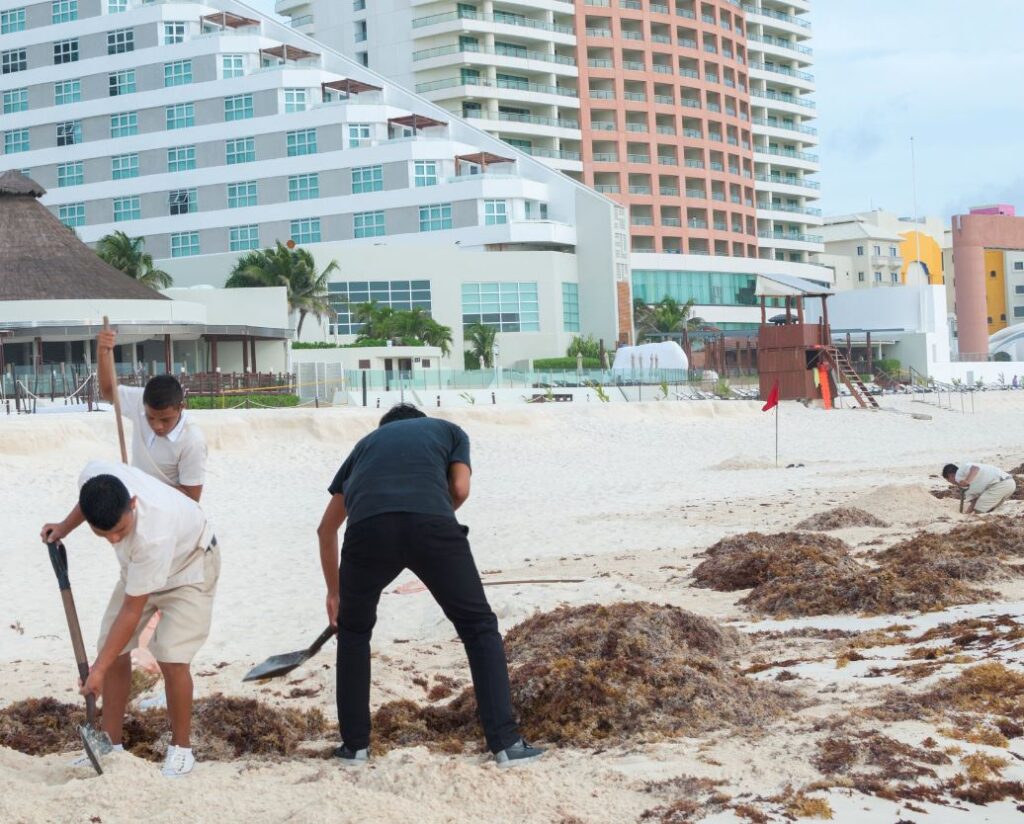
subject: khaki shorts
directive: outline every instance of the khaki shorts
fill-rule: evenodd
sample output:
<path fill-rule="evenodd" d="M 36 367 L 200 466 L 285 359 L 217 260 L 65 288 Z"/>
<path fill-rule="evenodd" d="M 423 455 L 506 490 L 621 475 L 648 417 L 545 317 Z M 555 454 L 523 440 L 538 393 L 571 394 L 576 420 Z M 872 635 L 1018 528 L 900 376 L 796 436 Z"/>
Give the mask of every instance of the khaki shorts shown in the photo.
<path fill-rule="evenodd" d="M 1016 491 L 1016 481 L 1011 477 L 995 483 L 986 488 L 978 497 L 975 506 L 975 513 L 987 513 L 996 509 Z"/>
<path fill-rule="evenodd" d="M 159 611 L 162 616 L 148 645 L 156 661 L 166 663 L 190 663 L 209 635 L 212 617 L 213 601 L 220 571 L 220 549 L 215 545 L 204 554 L 204 581 L 200 584 L 187 585 L 151 594 L 148 598 L 134 635 L 122 651 L 122 656 L 138 647 L 140 636 L 155 612 Z M 124 579 L 116 585 L 102 620 L 98 647 L 101 651 L 124 601 Z"/>

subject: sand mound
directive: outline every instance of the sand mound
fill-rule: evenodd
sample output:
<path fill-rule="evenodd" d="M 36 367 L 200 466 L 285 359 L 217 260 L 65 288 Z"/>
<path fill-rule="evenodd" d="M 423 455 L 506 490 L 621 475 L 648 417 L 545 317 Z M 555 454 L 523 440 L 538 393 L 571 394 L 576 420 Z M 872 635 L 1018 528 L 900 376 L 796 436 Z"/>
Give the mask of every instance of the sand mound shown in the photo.
<path fill-rule="evenodd" d="M 293 754 L 301 743 L 321 736 L 327 729 L 326 719 L 319 710 L 278 709 L 252 699 L 232 698 L 216 695 L 196 701 L 193 719 L 193 745 L 198 756 L 207 760 L 228 760 L 242 756 L 285 756 Z M 58 753 L 80 748 L 77 727 L 85 720 L 82 705 L 64 703 L 51 698 L 22 700 L 0 710 L 0 745 L 31 755 Z M 169 734 L 169 725 L 165 709 L 153 709 L 129 714 L 125 721 L 125 747 L 134 755 L 156 761 L 163 759 Z"/>
<path fill-rule="evenodd" d="M 935 499 L 924 485 L 901 486 L 897 485 L 886 485 L 852 499 L 849 505 L 863 510 L 880 519 L 892 523 L 906 523 L 911 524 L 934 519 L 936 512 Z"/>
<path fill-rule="evenodd" d="M 701 734 L 719 728 L 747 728 L 761 726 L 782 714 L 793 700 L 776 688 L 744 677 L 728 662 L 745 643 L 736 632 L 674 607 L 639 602 L 604 606 L 563 607 L 528 619 L 508 633 L 513 703 L 520 714 L 521 727 L 527 738 L 577 746 L 595 746 L 612 741 Z M 468 688 L 447 706 L 420 706 L 404 700 L 383 705 L 374 717 L 374 747 L 381 748 L 418 744 L 454 750 L 481 737 L 472 690 Z"/>
<path fill-rule="evenodd" d="M 810 531 L 828 531 L 845 528 L 858 527 L 867 527 L 884 528 L 890 525 L 864 510 L 854 507 L 839 507 L 812 516 L 802 521 L 796 525 L 796 529 Z"/>

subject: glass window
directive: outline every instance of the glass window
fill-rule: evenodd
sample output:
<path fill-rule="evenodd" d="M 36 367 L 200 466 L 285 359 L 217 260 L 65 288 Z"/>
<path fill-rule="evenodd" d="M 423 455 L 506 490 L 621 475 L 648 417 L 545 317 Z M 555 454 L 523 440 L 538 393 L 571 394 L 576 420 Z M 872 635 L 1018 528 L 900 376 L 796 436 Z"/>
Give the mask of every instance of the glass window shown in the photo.
<path fill-rule="evenodd" d="M 865 247 L 863 246 L 857 246 L 857 255 L 859 256 L 863 256 Z"/>
<path fill-rule="evenodd" d="M 360 11 L 366 8 L 365 0 L 353 0 L 353 11 Z"/>
<path fill-rule="evenodd" d="M 111 157 L 112 169 L 112 179 L 117 180 L 137 177 L 139 173 L 139 157 L 137 153 L 131 153 Z"/>
<path fill-rule="evenodd" d="M 166 128 L 169 130 L 191 127 L 195 125 L 194 110 L 194 103 L 183 103 L 181 104 L 176 104 L 166 107 Z"/>
<path fill-rule="evenodd" d="M 85 225 L 85 203 L 73 203 L 59 206 L 58 215 L 61 222 L 65 225 L 73 228 Z"/>
<path fill-rule="evenodd" d="M 881 246 L 877 245 L 873 246 L 874 251 L 874 255 L 879 256 L 881 255 Z"/>
<path fill-rule="evenodd" d="M 485 200 L 485 225 L 499 225 L 507 223 L 507 202 L 504 200 Z"/>
<path fill-rule="evenodd" d="M 479 323 L 493 327 L 502 332 L 517 332 L 540 331 L 537 282 L 478 282 L 462 284 L 462 320 L 464 327 Z"/>
<path fill-rule="evenodd" d="M 353 214 L 353 222 L 354 238 L 360 238 L 382 236 L 386 235 L 385 224 L 385 217 L 383 211 L 371 211 L 369 212 L 361 212 Z"/>
<path fill-rule="evenodd" d="M 364 42 L 367 38 L 367 22 L 364 20 L 355 21 L 354 42 Z"/>
<path fill-rule="evenodd" d="M 25 49 L 13 49 L 0 52 L 0 73 L 5 74 L 27 70 L 27 58 Z"/>
<path fill-rule="evenodd" d="M 114 222 L 120 222 L 141 219 L 140 197 L 136 196 L 132 197 L 118 198 L 114 199 L 113 205 L 114 209 Z"/>
<path fill-rule="evenodd" d="M 319 243 L 321 240 L 320 218 L 308 218 L 308 219 L 291 220 L 290 231 L 291 239 L 297 244 Z"/>
<path fill-rule="evenodd" d="M 25 8 L 19 8 L 0 12 L 0 34 L 5 34 L 25 31 L 26 13 Z"/>
<path fill-rule="evenodd" d="M 109 74 L 109 96 L 117 96 L 136 92 L 135 70 L 124 70 Z"/>
<path fill-rule="evenodd" d="M 3 113 L 6 114 L 19 112 L 28 110 L 28 91 L 26 88 L 3 91 Z"/>
<path fill-rule="evenodd" d="M 164 83 L 165 87 L 184 85 L 192 83 L 192 60 L 181 60 L 164 64 Z"/>
<path fill-rule="evenodd" d="M 82 141 L 82 130 L 81 121 L 70 121 L 56 124 L 56 138 L 57 146 L 64 146 L 80 144 Z"/>
<path fill-rule="evenodd" d="M 318 173 L 298 175 L 289 177 L 288 186 L 289 201 L 299 201 L 317 198 L 320 196 L 319 187 L 319 177 Z"/>
<path fill-rule="evenodd" d="M 352 194 L 383 191 L 383 173 L 381 165 L 358 167 L 351 169 Z"/>
<path fill-rule="evenodd" d="M 634 296 L 650 306 L 666 297 L 670 297 L 682 304 L 690 300 L 699 305 L 754 306 L 758 304 L 755 296 L 756 280 L 755 274 L 698 271 L 652 270 L 634 269 L 632 279 Z"/>
<path fill-rule="evenodd" d="M 865 280 L 865 273 L 863 272 L 859 272 L 858 275 L 858 281 L 860 282 L 864 282 Z"/>
<path fill-rule="evenodd" d="M 79 61 L 79 44 L 77 38 L 73 38 L 54 42 L 53 47 L 53 60 L 54 64 L 62 64 Z"/>
<path fill-rule="evenodd" d="M 128 0 L 107 0 L 107 6 L 108 14 L 113 14 L 126 12 L 128 8 Z"/>
<path fill-rule="evenodd" d="M 414 169 L 414 182 L 416 187 L 432 186 L 437 184 L 437 164 L 433 161 L 416 161 Z"/>
<path fill-rule="evenodd" d="M 1016 318 L 1024 318 L 1024 306 L 1015 306 L 1013 309 L 1013 316 Z"/>
<path fill-rule="evenodd" d="M 84 173 L 83 162 L 70 162 L 58 164 L 57 170 L 58 186 L 61 187 L 80 185 L 84 184 Z"/>
<path fill-rule="evenodd" d="M 73 80 L 61 81 L 54 83 L 54 104 L 59 105 L 80 102 L 81 96 L 80 80 L 76 79 Z"/>
<path fill-rule="evenodd" d="M 352 306 L 373 300 L 384 306 L 399 310 L 419 308 L 431 313 L 431 299 L 430 282 L 426 280 L 370 281 L 332 282 L 328 284 L 330 307 L 338 314 L 331 326 L 330 332 L 345 335 L 358 333 L 363 326 L 354 321 L 350 313 Z M 370 216 L 376 213 L 363 213 Z"/>
<path fill-rule="evenodd" d="M 580 326 L 578 284 L 569 282 L 562 282 L 562 289 L 563 327 L 565 332 L 580 332 Z"/>
<path fill-rule="evenodd" d="M 167 150 L 167 160 L 168 172 L 178 172 L 196 169 L 196 150 L 195 146 L 184 146 L 172 148 Z"/>
<path fill-rule="evenodd" d="M 226 79 L 240 77 L 244 76 L 244 56 L 240 54 L 227 54 L 221 56 L 222 77 Z"/>
<path fill-rule="evenodd" d="M 453 228 L 452 219 L 452 208 L 450 203 L 436 204 L 419 207 L 419 228 L 420 232 L 443 230 Z"/>
<path fill-rule="evenodd" d="M 245 251 L 259 248 L 259 229 L 258 225 L 249 225 L 247 226 L 231 227 L 229 230 L 229 251 Z"/>
<path fill-rule="evenodd" d="M 890 257 L 896 257 L 898 256 L 898 252 L 897 247 L 891 246 L 890 248 L 889 246 L 889 251 Z"/>
<path fill-rule="evenodd" d="M 184 42 L 185 38 L 185 22 L 164 22 L 164 45 L 171 45 Z"/>
<path fill-rule="evenodd" d="M 891 272 L 891 282 L 895 284 L 900 282 L 899 281 L 899 273 L 895 272 Z"/>
<path fill-rule="evenodd" d="M 169 192 L 168 202 L 169 208 L 169 214 L 173 216 L 192 213 L 196 212 L 198 208 L 197 189 L 184 189 L 182 190 L 173 190 Z"/>
<path fill-rule="evenodd" d="M 305 111 L 307 108 L 307 94 L 306 89 L 284 89 L 285 107 L 285 112 L 288 113 Z"/>
<path fill-rule="evenodd" d="M 250 119 L 254 117 L 253 98 L 251 94 L 247 94 L 228 97 L 224 99 L 224 113 L 225 121 L 233 121 L 237 120 Z"/>
<path fill-rule="evenodd" d="M 113 138 L 130 136 L 138 133 L 138 119 L 136 111 L 111 115 L 110 124 L 110 136 Z"/>
<path fill-rule="evenodd" d="M 255 181 L 228 184 L 227 189 L 227 194 L 228 208 L 238 208 L 254 206 L 258 205 L 258 187 Z"/>
<path fill-rule="evenodd" d="M 8 154 L 19 152 L 30 151 L 29 129 L 19 129 L 10 131 L 4 132 L 4 139 L 5 153 Z"/>
<path fill-rule="evenodd" d="M 1019 271 L 1024 270 L 1024 261 L 1014 261 L 1013 267 L 1014 271 Z"/>
<path fill-rule="evenodd" d="M 252 137 L 229 140 L 226 143 L 226 164 L 231 165 L 255 161 L 255 139 Z"/>
<path fill-rule="evenodd" d="M 874 281 L 878 283 L 881 283 L 883 279 L 882 274 L 882 272 L 878 271 L 877 270 L 874 274 Z"/>
<path fill-rule="evenodd" d="M 78 19 L 78 4 L 77 0 L 53 0 L 51 4 L 51 20 L 53 24 L 68 22 Z"/>
<path fill-rule="evenodd" d="M 291 157 L 317 153 L 317 138 L 315 129 L 308 129 L 306 130 L 292 131 L 287 133 L 286 139 L 287 145 L 287 156 Z"/>
<path fill-rule="evenodd" d="M 192 256 L 200 254 L 199 232 L 182 232 L 180 233 L 172 233 L 170 236 L 171 258 Z"/>
<path fill-rule="evenodd" d="M 370 141 L 371 133 L 369 124 L 349 124 L 348 129 L 350 147 L 358 147 L 370 145 Z"/>

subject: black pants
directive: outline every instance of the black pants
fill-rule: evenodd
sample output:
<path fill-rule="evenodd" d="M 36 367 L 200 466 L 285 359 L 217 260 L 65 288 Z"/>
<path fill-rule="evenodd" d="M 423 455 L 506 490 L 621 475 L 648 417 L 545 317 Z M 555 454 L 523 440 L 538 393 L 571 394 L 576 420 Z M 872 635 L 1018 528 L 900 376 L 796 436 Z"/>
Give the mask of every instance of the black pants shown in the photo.
<path fill-rule="evenodd" d="M 407 567 L 424 583 L 455 628 L 466 650 L 487 746 L 495 753 L 515 743 L 519 737 L 513 715 L 506 658 L 497 620 L 488 603 L 466 536 L 468 530 L 452 518 L 396 512 L 367 518 L 347 527 L 340 560 L 340 605 L 338 627 L 337 704 L 343 742 L 353 750 L 367 748 L 370 734 L 370 641 L 381 591 Z"/>

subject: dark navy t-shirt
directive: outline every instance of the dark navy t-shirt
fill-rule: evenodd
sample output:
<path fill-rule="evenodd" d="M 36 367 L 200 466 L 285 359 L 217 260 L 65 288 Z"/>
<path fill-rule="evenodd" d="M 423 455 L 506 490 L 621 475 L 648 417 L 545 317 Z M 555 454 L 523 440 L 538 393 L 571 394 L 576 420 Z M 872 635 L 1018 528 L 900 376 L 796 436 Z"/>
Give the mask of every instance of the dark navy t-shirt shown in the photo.
<path fill-rule="evenodd" d="M 361 439 L 339 469 L 329 488 L 331 494 L 343 493 L 349 524 L 386 512 L 406 512 L 455 517 L 449 491 L 448 472 L 450 464 L 458 462 L 470 466 L 470 447 L 468 435 L 459 427 L 444 420 L 432 418 L 415 418 L 388 423 Z"/>

